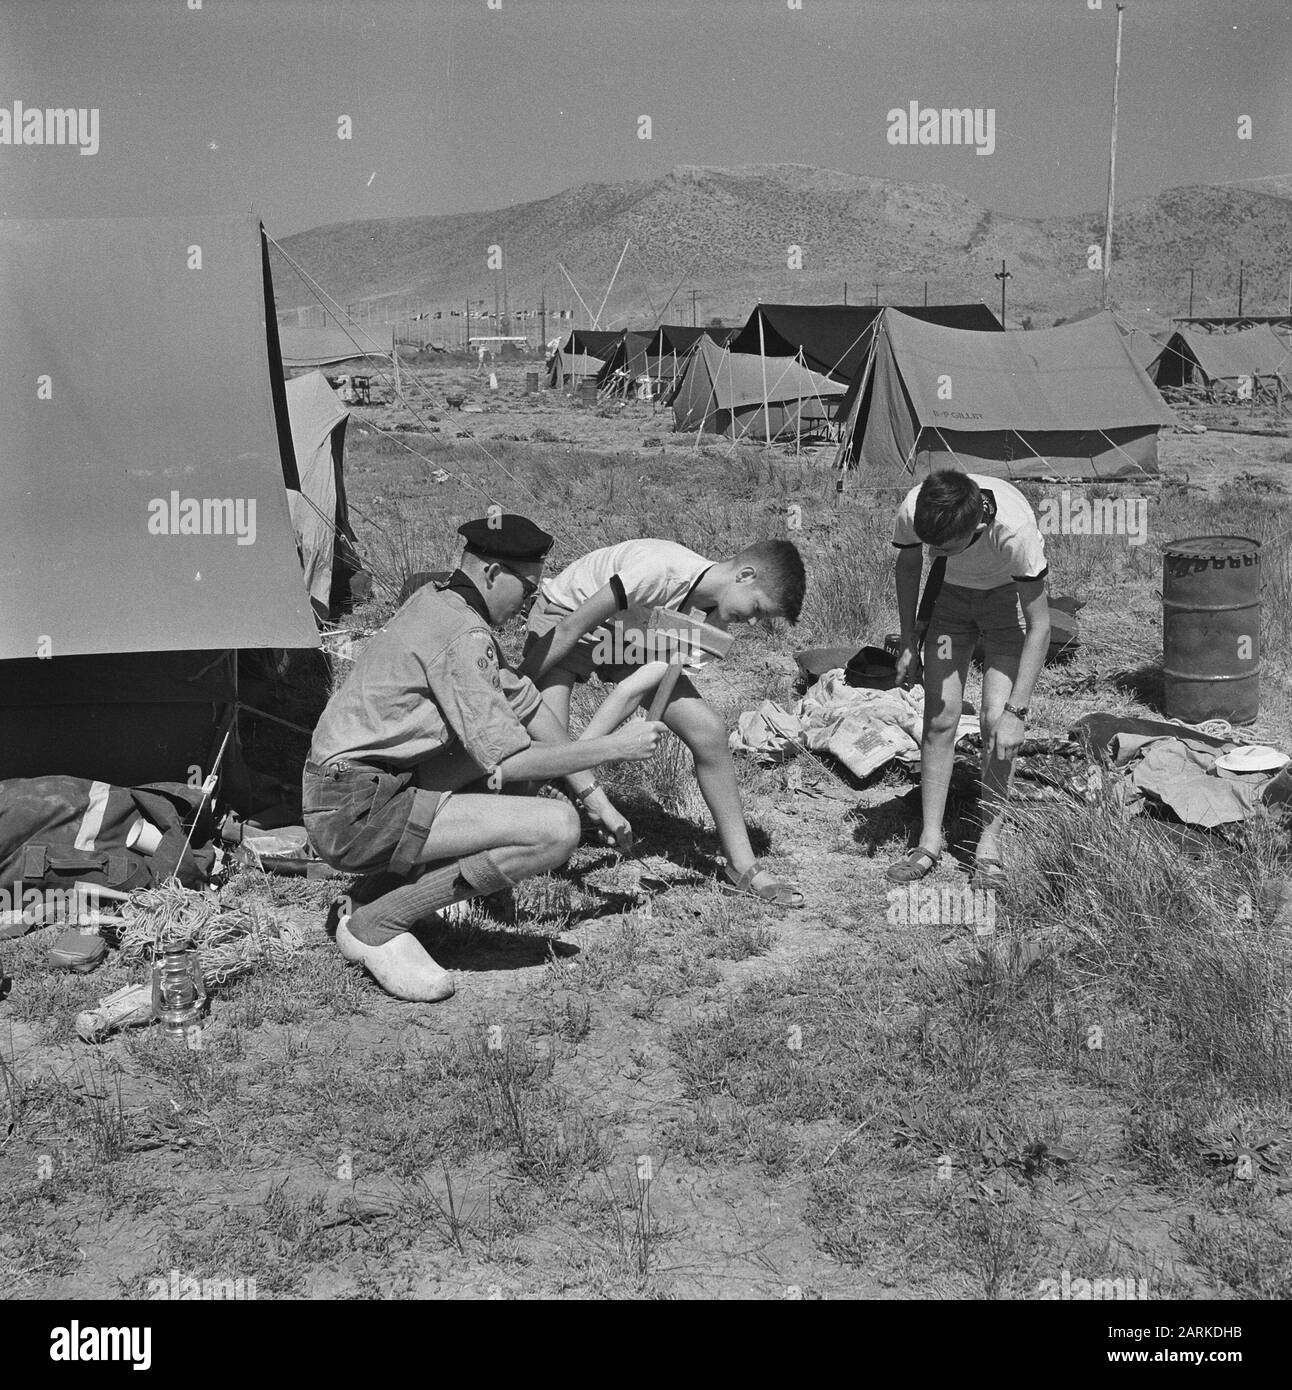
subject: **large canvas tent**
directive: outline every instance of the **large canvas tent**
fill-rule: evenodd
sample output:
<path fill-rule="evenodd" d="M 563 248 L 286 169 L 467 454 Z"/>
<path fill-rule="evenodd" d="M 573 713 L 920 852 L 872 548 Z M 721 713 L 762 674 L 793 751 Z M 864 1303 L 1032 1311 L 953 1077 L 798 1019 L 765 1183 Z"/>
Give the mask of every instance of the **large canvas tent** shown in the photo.
<path fill-rule="evenodd" d="M 847 418 L 838 461 L 884 481 L 948 466 L 1016 478 L 1114 479 L 1157 474 L 1157 430 L 1175 420 L 1107 312 L 1063 328 L 1013 333 L 978 333 L 940 327 L 888 309 L 877 326 L 872 354 L 850 387 L 841 412 Z"/>
<path fill-rule="evenodd" d="M 793 359 L 769 358 L 734 353 L 704 336 L 698 340 L 668 402 L 673 407 L 675 430 L 725 434 L 734 439 L 781 439 L 798 437 L 802 432 L 814 432 L 830 421 L 846 389 L 839 383 L 806 368 Z"/>
<path fill-rule="evenodd" d="M 395 355 L 394 330 L 391 325 L 375 325 L 368 327 L 352 324 L 345 327 L 282 327 L 278 329 L 283 369 L 291 370 L 316 368 L 369 357 L 393 360 Z"/>
<path fill-rule="evenodd" d="M 319 371 L 288 381 L 286 391 L 300 489 L 288 491 L 291 516 L 310 601 L 317 616 L 328 621 L 338 617 L 349 596 L 349 579 L 358 567 L 354 549 L 355 535 L 350 525 L 343 473 L 344 440 L 350 412 Z"/>
<path fill-rule="evenodd" d="M 254 215 L 146 220 L 0 220 L 0 376 L 7 384 L 0 448 L 0 508 L 10 532 L 0 557 L 0 778 L 62 773 L 120 783 L 187 778 L 193 765 L 209 770 L 217 726 L 236 696 L 237 649 L 317 647 L 318 640 L 294 545 L 286 488 L 298 484 L 281 370 L 266 243 Z"/>
<path fill-rule="evenodd" d="M 727 341 L 732 352 L 794 358 L 801 353 L 805 366 L 846 383 L 851 381 L 868 354 L 874 327 L 884 308 L 875 306 L 758 304 L 745 325 Z M 1000 323 L 982 303 L 902 307 L 900 312 L 929 323 L 971 331 L 1001 331 Z"/>
<path fill-rule="evenodd" d="M 1292 384 L 1292 360 L 1287 349 L 1267 324 L 1232 332 L 1210 333 L 1182 328 L 1173 333 L 1153 365 L 1152 373 L 1159 387 L 1177 387 L 1193 385 L 1235 384 L 1241 378 L 1280 380 L 1284 388 Z"/>

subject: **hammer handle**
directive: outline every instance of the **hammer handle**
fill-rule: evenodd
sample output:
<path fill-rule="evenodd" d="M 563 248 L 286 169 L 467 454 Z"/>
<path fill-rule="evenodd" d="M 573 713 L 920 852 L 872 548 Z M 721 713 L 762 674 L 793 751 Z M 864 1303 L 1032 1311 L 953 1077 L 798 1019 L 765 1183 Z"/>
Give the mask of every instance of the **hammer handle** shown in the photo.
<path fill-rule="evenodd" d="M 669 666 L 658 686 L 649 708 L 647 716 L 648 721 L 658 721 L 672 696 L 675 687 L 683 668 L 680 662 L 672 662 Z"/>

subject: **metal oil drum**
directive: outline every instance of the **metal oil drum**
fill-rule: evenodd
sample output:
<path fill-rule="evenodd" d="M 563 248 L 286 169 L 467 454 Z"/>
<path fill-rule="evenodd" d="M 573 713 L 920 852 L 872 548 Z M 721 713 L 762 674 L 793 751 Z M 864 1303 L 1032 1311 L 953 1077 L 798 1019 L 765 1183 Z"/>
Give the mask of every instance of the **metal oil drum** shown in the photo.
<path fill-rule="evenodd" d="M 1163 552 L 1162 581 L 1165 715 L 1191 723 L 1221 718 L 1235 724 L 1253 723 L 1258 714 L 1260 655 L 1260 541 L 1240 536 L 1206 536 L 1167 542 Z"/>

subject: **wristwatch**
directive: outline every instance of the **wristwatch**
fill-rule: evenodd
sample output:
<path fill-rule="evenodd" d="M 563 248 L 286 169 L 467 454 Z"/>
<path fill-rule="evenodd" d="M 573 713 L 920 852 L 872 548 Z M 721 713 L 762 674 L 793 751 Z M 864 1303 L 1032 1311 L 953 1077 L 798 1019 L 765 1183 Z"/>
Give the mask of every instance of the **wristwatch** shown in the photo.
<path fill-rule="evenodd" d="M 1014 715 L 1021 720 L 1025 721 L 1029 712 L 1027 706 L 1022 707 L 1018 707 L 1010 703 L 1006 703 L 1003 707 L 1004 711 Z"/>

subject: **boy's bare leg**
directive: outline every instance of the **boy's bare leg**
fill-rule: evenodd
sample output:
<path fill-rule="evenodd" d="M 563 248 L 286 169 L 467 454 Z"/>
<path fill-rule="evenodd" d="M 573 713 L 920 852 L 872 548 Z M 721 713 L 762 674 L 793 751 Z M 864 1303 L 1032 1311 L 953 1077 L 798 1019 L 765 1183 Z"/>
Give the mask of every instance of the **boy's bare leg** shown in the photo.
<path fill-rule="evenodd" d="M 721 718 L 699 695 L 685 676 L 678 681 L 675 695 L 662 716 L 663 722 L 681 738 L 693 755 L 698 785 L 712 815 L 730 867 L 738 875 L 744 873 L 756 860 L 749 838 L 728 741 L 728 732 Z"/>
<path fill-rule="evenodd" d="M 629 677 L 619 683 L 597 710 L 578 738 L 583 739 L 601 737 L 611 733 L 632 714 L 658 685 L 668 668 L 667 663 L 653 662 L 635 670 Z"/>
<path fill-rule="evenodd" d="M 571 693 L 575 678 L 572 673 L 557 668 L 550 672 L 539 681 L 539 690 L 545 706 L 568 733 L 570 720 Z M 630 834 L 630 826 L 602 788 L 584 801 L 584 808 L 621 847 L 626 843 L 623 837 Z M 588 728 L 583 731 L 581 738 L 595 737 L 612 732 L 638 705 L 647 686 L 643 684 L 642 692 L 636 694 L 635 700 L 623 701 L 607 717 L 603 714 L 605 704 L 598 710 Z M 619 694 L 625 682 L 611 696 L 612 701 Z"/>
<path fill-rule="evenodd" d="M 991 755 L 992 734 L 1009 698 L 1018 669 L 1018 653 L 998 657 L 992 652 L 988 657 L 984 673 L 980 715 L 983 746 L 980 810 L 981 830 L 975 854 L 976 859 L 1001 859 L 1000 837 L 1006 816 L 1008 788 L 1013 768 L 1013 759 L 1002 759 Z"/>
<path fill-rule="evenodd" d="M 563 728 L 568 731 L 572 688 L 575 676 L 563 670 L 557 669 L 550 672 L 539 680 L 538 686 L 544 705 L 551 711 Z"/>
<path fill-rule="evenodd" d="M 943 820 L 954 760 L 956 733 L 962 709 L 963 691 L 973 647 L 972 638 L 929 633 L 924 650 L 924 720 L 922 733 L 920 774 L 922 825 L 919 846 L 934 855 L 940 854 L 943 846 Z"/>

